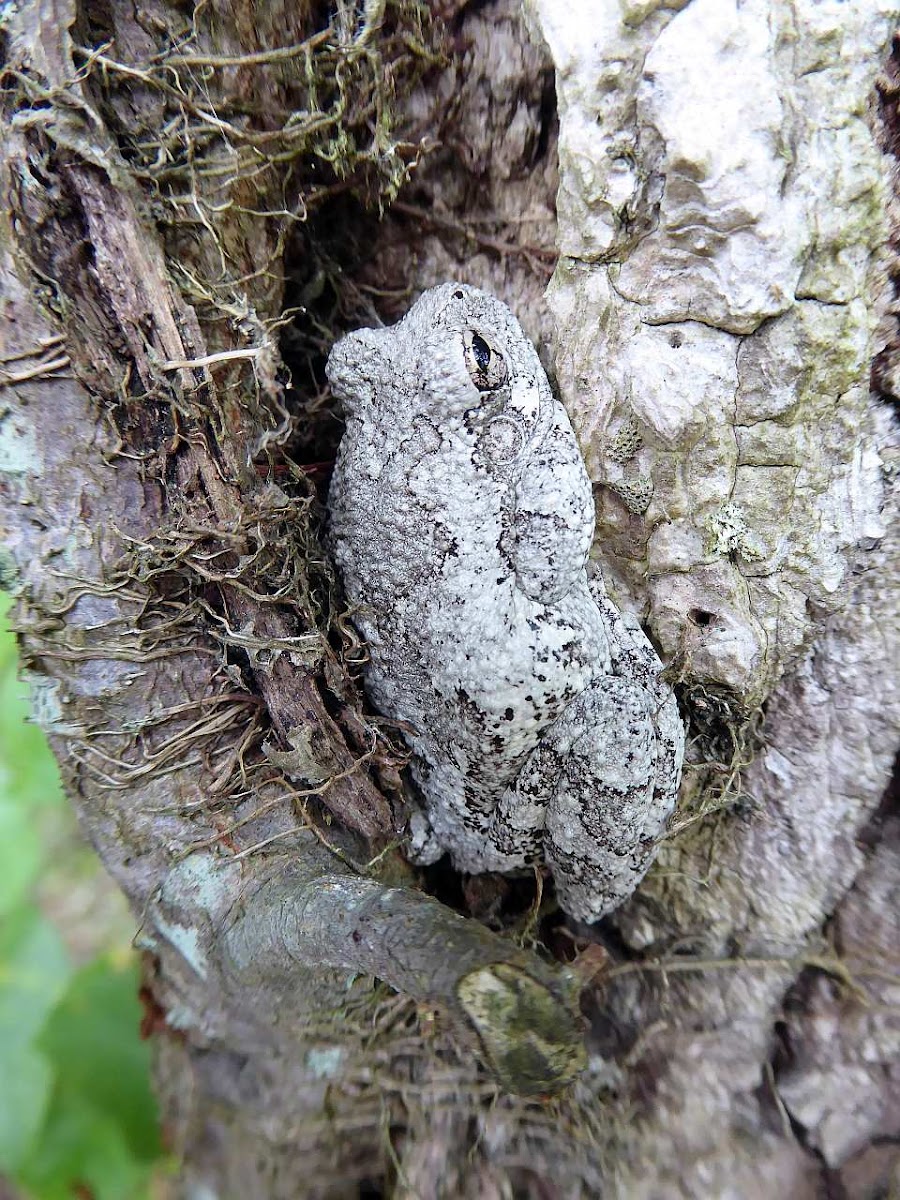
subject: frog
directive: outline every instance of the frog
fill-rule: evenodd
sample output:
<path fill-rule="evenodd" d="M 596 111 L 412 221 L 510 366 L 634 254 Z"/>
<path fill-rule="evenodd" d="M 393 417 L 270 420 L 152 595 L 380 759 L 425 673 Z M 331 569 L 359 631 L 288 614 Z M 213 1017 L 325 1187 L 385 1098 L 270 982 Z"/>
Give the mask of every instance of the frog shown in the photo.
<path fill-rule="evenodd" d="M 610 913 L 634 892 L 651 864 L 676 803 L 684 752 L 684 728 L 663 665 L 635 617 L 618 610 L 590 558 L 595 525 L 593 489 L 569 416 L 552 389 L 535 348 L 506 303 L 473 286 L 453 281 L 424 291 L 397 325 L 351 331 L 333 345 L 325 370 L 345 422 L 327 498 L 327 543 L 342 581 L 352 620 L 368 648 L 363 684 L 374 709 L 401 729 L 408 745 L 411 803 L 406 849 L 413 862 L 426 865 L 448 853 L 455 870 L 469 875 L 548 868 L 561 909 L 577 921 L 593 923 Z"/>

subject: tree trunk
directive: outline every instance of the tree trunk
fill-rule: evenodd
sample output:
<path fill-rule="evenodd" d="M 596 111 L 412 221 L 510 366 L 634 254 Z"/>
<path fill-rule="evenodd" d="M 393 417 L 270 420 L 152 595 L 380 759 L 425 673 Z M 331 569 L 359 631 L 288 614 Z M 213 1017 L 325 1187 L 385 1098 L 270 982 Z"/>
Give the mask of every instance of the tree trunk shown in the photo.
<path fill-rule="evenodd" d="M 18 627 L 38 719 L 48 732 L 85 832 L 133 905 L 143 952 L 165 1125 L 189 1196 L 874 1196 L 898 1172 L 900 825 L 885 795 L 900 726 L 896 527 L 888 484 L 900 340 L 893 308 L 896 200 L 891 192 L 900 74 L 889 44 L 900 9 L 881 0 L 534 1 L 419 5 L 412 0 L 326 5 L 75 5 L 74 0 L 27 0 L 5 16 L 2 417 L 3 579 L 18 596 Z M 324 355 L 342 328 L 399 316 L 419 289 L 457 277 L 500 294 L 549 356 L 597 487 L 597 559 L 619 604 L 640 616 L 676 681 L 691 744 L 678 811 L 650 876 L 623 909 L 592 928 L 566 921 L 536 880 L 457 879 L 448 869 L 417 873 L 403 860 L 403 753 L 397 732 L 365 706 L 358 675 L 364 659 L 319 540 L 322 478 L 341 428 L 322 384 Z"/>

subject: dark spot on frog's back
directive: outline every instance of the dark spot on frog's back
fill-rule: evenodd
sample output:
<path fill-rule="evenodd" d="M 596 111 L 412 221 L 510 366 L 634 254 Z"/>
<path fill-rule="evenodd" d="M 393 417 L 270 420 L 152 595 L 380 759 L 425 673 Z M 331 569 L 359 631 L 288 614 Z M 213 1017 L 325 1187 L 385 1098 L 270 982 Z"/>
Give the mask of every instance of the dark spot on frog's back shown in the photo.
<path fill-rule="evenodd" d="M 472 698 L 464 687 L 459 686 L 456 691 L 456 695 L 460 711 L 468 721 L 472 722 L 479 729 L 485 729 L 487 722 L 487 717 L 476 701 Z"/>
<path fill-rule="evenodd" d="M 505 710 L 504 717 L 506 721 L 512 721 L 514 718 L 514 711 L 512 707 L 507 707 Z"/>

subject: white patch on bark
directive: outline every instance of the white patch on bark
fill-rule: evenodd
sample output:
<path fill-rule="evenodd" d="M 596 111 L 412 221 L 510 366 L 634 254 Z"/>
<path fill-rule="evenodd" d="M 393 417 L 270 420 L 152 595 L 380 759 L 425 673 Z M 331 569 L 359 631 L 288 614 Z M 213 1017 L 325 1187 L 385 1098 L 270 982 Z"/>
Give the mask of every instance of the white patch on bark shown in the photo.
<path fill-rule="evenodd" d="M 560 262 L 548 295 L 557 320 L 556 373 L 594 480 L 603 484 L 597 540 L 624 590 L 650 596 L 650 622 L 667 656 L 684 655 L 693 677 L 730 688 L 752 705 L 762 699 L 807 643 L 815 622 L 808 607 L 835 612 L 846 598 L 847 553 L 860 538 L 878 536 L 880 492 L 875 451 L 860 435 L 876 315 L 871 302 L 874 256 L 884 240 L 881 164 L 865 118 L 879 47 L 886 43 L 896 5 L 874 0 L 849 5 L 723 0 L 699 0 L 679 6 L 584 0 L 574 5 L 528 0 L 527 9 L 548 43 L 557 67 L 560 108 Z M 627 463 L 616 452 L 616 434 L 627 421 L 636 423 L 642 446 Z M 740 513 L 740 538 L 709 537 L 724 513 Z M 689 617 L 705 613 L 701 628 Z"/>

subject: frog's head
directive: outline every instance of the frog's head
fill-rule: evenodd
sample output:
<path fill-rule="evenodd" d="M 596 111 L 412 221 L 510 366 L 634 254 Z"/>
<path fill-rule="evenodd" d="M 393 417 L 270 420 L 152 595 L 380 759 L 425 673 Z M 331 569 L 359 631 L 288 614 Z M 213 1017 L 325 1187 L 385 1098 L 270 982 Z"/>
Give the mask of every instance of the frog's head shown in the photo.
<path fill-rule="evenodd" d="M 536 417 L 540 404 L 550 399 L 549 388 L 536 352 L 507 306 L 489 294 L 460 283 L 448 283 L 425 293 L 398 327 L 398 336 L 407 338 L 410 354 L 415 353 L 419 386 L 417 408 L 437 421 L 458 419 L 467 414 L 482 411 L 510 411 L 529 426 Z"/>
<path fill-rule="evenodd" d="M 510 411 L 527 427 L 533 425 L 542 404 L 550 400 L 549 386 L 534 348 L 507 306 L 492 296 L 461 283 L 448 283 L 425 292 L 401 321 L 389 329 L 356 331 L 340 340 L 333 349 L 326 368 L 333 390 L 343 401 L 347 414 L 385 410 L 398 419 L 426 416 L 439 427 L 479 410 Z"/>

